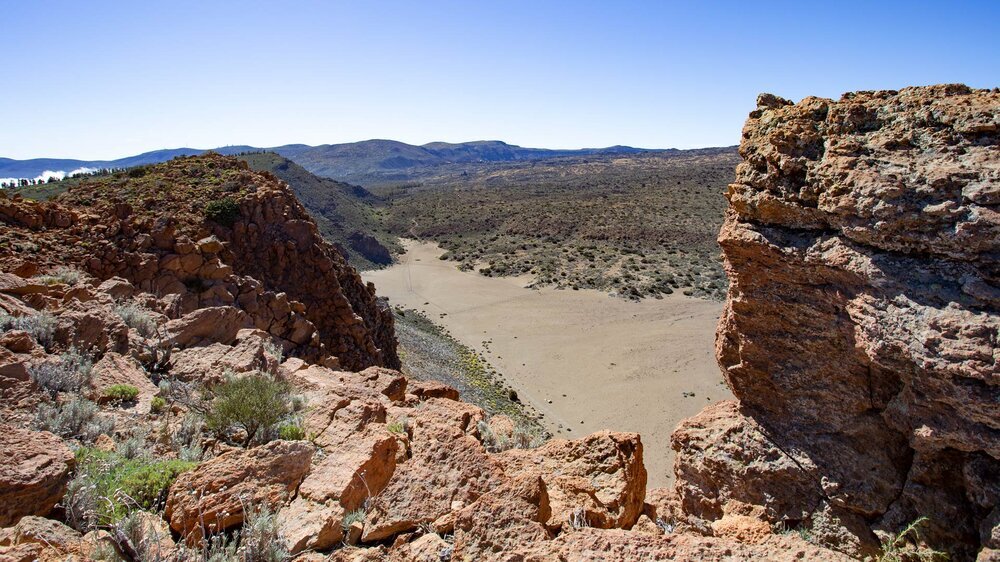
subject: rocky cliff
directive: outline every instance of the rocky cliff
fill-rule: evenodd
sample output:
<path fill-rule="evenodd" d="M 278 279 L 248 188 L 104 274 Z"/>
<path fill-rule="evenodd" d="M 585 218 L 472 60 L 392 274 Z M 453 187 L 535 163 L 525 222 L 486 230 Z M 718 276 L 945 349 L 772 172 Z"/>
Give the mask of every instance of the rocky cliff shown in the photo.
<path fill-rule="evenodd" d="M 391 312 L 331 245 L 320 237 L 313 221 L 285 184 L 268 173 L 252 172 L 239 160 L 212 154 L 185 158 L 108 177 L 90 179 L 62 194 L 54 204 L 0 198 L 0 219 L 7 223 L 0 260 L 10 270 L 29 274 L 47 266 L 79 268 L 102 280 L 118 276 L 171 303 L 162 311 L 172 318 L 207 306 L 234 306 L 252 316 L 254 326 L 284 337 L 286 351 L 302 354 L 309 337 L 316 334 L 325 359 L 332 356 L 343 367 L 359 370 L 372 365 L 399 367 Z M 305 327 L 305 319 L 316 329 Z"/>
<path fill-rule="evenodd" d="M 947 85 L 845 94 L 839 101 L 809 97 L 796 104 L 765 93 L 744 127 L 737 176 L 727 194 L 730 204 L 719 238 L 731 287 L 717 333 L 717 358 L 739 403 L 719 404 L 684 422 L 674 436 L 678 498 L 691 524 L 706 530 L 733 511 L 750 509 L 769 523 L 799 529 L 814 541 L 854 555 L 874 554 L 885 537 L 926 516 L 919 528 L 928 544 L 960 560 L 995 559 L 1000 548 L 1000 183 L 1000 91 Z"/>

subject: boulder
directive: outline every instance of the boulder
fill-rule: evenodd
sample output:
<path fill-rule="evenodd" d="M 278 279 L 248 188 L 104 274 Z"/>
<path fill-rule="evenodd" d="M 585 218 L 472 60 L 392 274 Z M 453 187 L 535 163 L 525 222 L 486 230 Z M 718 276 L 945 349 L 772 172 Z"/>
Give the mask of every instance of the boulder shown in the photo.
<path fill-rule="evenodd" d="M 408 418 L 410 457 L 397 464 L 395 471 L 382 493 L 375 497 L 366 516 L 362 541 L 369 542 L 383 540 L 403 532 L 411 531 L 475 501 L 484 493 L 500 485 L 504 479 L 501 469 L 476 438 L 465 433 L 474 420 L 484 414 L 477 408 L 444 399 L 431 399 L 422 408 L 411 410 Z"/>
<path fill-rule="evenodd" d="M 48 432 L 36 432 L 9 425 L 0 425 L 0 526 L 7 526 L 15 523 L 23 517 L 32 515 L 45 516 L 64 495 L 74 464 L 74 455 L 61 439 Z"/>
<path fill-rule="evenodd" d="M 249 319 L 244 311 L 230 306 L 221 306 L 198 309 L 180 318 L 168 321 L 165 327 L 173 345 L 181 347 L 190 347 L 197 344 L 208 344 L 216 342 L 228 345 L 234 341 L 240 329 L 249 326 Z"/>
<path fill-rule="evenodd" d="M 599 528 L 630 528 L 642 512 L 646 486 L 646 474 L 642 457 L 642 444 L 638 434 L 616 433 L 604 431 L 576 440 L 555 439 L 536 449 L 512 449 L 494 456 L 508 476 L 529 473 L 538 474 L 546 484 L 552 513 L 549 525 L 565 530 L 582 525 Z"/>
<path fill-rule="evenodd" d="M 138 412 L 143 413 L 148 412 L 153 398 L 159 391 L 158 387 L 152 383 L 149 376 L 140 364 L 133 359 L 113 352 L 105 354 L 93 367 L 91 382 L 91 399 L 96 400 L 102 400 L 106 389 L 114 385 L 131 385 L 138 389 L 139 393 L 134 405 L 130 405 Z"/>
<path fill-rule="evenodd" d="M 170 488 L 165 505 L 165 516 L 173 530 L 193 544 L 197 544 L 205 531 L 221 531 L 241 524 L 244 519 L 244 509 L 249 506 L 258 507 L 265 505 L 272 509 L 277 509 L 293 496 L 298 486 L 308 472 L 313 454 L 313 446 L 305 441 L 275 441 L 249 450 L 236 450 L 224 453 L 179 476 Z"/>
<path fill-rule="evenodd" d="M 536 474 L 524 474 L 493 490 L 459 511 L 455 516 L 455 539 L 452 557 L 456 560 L 472 560 L 489 559 L 498 552 L 510 557 L 527 550 L 535 543 L 549 540 L 553 536 L 545 526 L 552 514 L 544 481 Z"/>

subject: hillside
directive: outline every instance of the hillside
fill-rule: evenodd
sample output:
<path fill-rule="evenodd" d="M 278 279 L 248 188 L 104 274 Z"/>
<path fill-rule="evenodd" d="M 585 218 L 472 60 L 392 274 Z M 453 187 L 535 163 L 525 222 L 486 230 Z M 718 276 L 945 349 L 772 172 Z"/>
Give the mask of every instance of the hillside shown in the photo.
<path fill-rule="evenodd" d="M 253 170 L 269 172 L 288 183 L 297 198 L 311 214 L 324 238 L 338 247 L 352 265 L 360 269 L 368 269 L 385 265 L 392 262 L 392 254 L 398 247 L 395 237 L 382 231 L 381 220 L 375 205 L 380 202 L 379 198 L 363 188 L 314 175 L 296 163 L 275 153 L 264 152 L 240 154 L 239 158 L 247 162 Z"/>
<path fill-rule="evenodd" d="M 227 146 L 210 150 L 225 155 L 265 151 L 274 152 L 295 161 L 314 174 L 361 185 L 409 180 L 432 173 L 439 167 L 454 164 L 535 160 L 562 156 L 610 153 L 638 153 L 644 150 L 619 146 L 602 149 L 556 150 L 525 148 L 498 141 L 478 141 L 463 143 L 434 143 L 418 146 L 390 140 L 368 140 L 359 142 L 313 146 L 297 144 L 266 148 L 243 146 Z M 159 150 L 119 159 L 90 161 L 49 158 L 22 160 L 0 158 L 0 178 L 34 178 L 46 171 L 65 172 L 88 168 L 121 168 L 167 161 L 175 157 L 200 154 L 208 151 L 200 149 L 179 148 Z"/>
<path fill-rule="evenodd" d="M 535 284 L 570 289 L 595 289 L 634 299 L 678 292 L 721 301 L 727 290 L 715 237 L 724 218 L 724 188 L 731 180 L 738 157 L 733 149 L 705 149 L 688 151 L 565 157 L 528 162 L 483 164 L 473 170 L 445 167 L 419 182 L 371 188 L 386 198 L 386 225 L 393 234 L 436 241 L 449 252 L 444 258 L 491 276 L 529 275 Z"/>

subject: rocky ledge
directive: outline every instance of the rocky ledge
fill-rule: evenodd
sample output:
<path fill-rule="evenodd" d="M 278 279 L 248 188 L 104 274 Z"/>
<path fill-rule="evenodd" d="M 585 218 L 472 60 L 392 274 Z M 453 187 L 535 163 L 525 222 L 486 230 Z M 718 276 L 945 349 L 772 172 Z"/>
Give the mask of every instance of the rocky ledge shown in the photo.
<path fill-rule="evenodd" d="M 959 560 L 996 559 L 1000 545 L 1000 148 L 1000 91 L 946 85 L 889 91 L 850 93 L 836 101 L 808 97 L 797 104 L 764 94 L 744 127 L 736 180 L 728 190 L 730 206 L 719 238 L 731 287 L 717 333 L 717 357 L 738 402 L 716 405 L 682 424 L 674 436 L 678 497 L 690 525 L 710 531 L 733 512 L 750 511 L 769 524 L 798 529 L 814 542 L 860 557 L 877 553 L 887 539 L 915 521 L 926 545 Z"/>

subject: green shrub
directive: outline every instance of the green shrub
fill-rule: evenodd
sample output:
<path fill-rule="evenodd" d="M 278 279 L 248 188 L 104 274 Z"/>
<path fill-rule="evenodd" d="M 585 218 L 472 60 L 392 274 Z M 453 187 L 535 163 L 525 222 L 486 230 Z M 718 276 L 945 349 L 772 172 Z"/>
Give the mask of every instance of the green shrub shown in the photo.
<path fill-rule="evenodd" d="M 85 533 L 99 525 L 113 524 L 135 510 L 161 510 L 168 488 L 180 474 L 195 467 L 196 463 L 179 460 L 156 460 L 145 458 L 130 459 L 113 452 L 107 452 L 84 446 L 76 451 L 76 475 L 69 485 L 65 502 L 68 519 L 72 526 Z"/>
<path fill-rule="evenodd" d="M 226 197 L 222 199 L 209 202 L 206 206 L 204 212 L 206 218 L 221 225 L 231 228 L 240 215 L 240 211 L 238 203 L 230 197 Z"/>
<path fill-rule="evenodd" d="M 266 434 L 268 430 L 286 418 L 292 411 L 291 404 L 290 387 L 284 382 L 262 373 L 255 373 L 239 377 L 232 377 L 212 390 L 213 398 L 206 419 L 206 427 L 221 437 L 225 437 L 235 428 L 246 432 L 240 444 L 247 448 L 259 434 Z"/>
<path fill-rule="evenodd" d="M 103 393 L 103 397 L 113 402 L 132 402 L 138 397 L 139 391 L 137 387 L 125 384 L 117 384 L 106 388 Z"/>
<path fill-rule="evenodd" d="M 39 406 L 35 421 L 35 428 L 48 431 L 66 438 L 76 438 L 86 442 L 91 442 L 102 434 L 108 434 L 114 429 L 114 419 L 107 416 L 100 415 L 98 406 L 92 402 L 82 398 L 76 397 L 62 404 L 54 404 L 44 403 Z"/>
<path fill-rule="evenodd" d="M 162 398 L 157 396 L 153 398 L 150 404 L 150 412 L 154 414 L 158 414 L 163 412 L 166 410 L 167 402 Z"/>
<path fill-rule="evenodd" d="M 292 422 L 287 422 L 279 425 L 278 428 L 278 435 L 280 439 L 292 441 L 299 440 L 306 440 L 306 433 L 304 429 L 300 424 Z"/>

